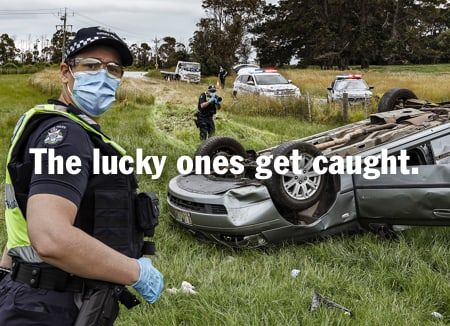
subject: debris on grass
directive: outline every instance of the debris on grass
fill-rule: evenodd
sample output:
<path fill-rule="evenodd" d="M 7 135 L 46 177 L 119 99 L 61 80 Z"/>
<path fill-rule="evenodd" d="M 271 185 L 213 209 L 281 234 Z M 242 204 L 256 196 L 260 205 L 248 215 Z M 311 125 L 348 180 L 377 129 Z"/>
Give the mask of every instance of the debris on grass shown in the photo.
<path fill-rule="evenodd" d="M 438 319 L 443 319 L 444 317 L 442 314 L 436 311 L 435 311 L 431 313 L 431 317 L 432 316 Z"/>
<path fill-rule="evenodd" d="M 167 289 L 166 291 L 171 294 L 175 294 L 182 293 L 191 295 L 193 294 L 194 295 L 198 294 L 198 293 L 193 285 L 186 281 L 183 281 L 179 289 L 174 287 Z"/>
<path fill-rule="evenodd" d="M 300 270 L 298 269 L 292 269 L 290 275 L 292 276 L 290 277 L 296 278 L 298 278 L 296 277 L 300 274 Z"/>
<path fill-rule="evenodd" d="M 195 287 L 191 284 L 189 282 L 183 281 L 180 289 L 182 293 L 191 294 L 199 294 L 197 293 L 199 292 L 195 291 Z"/>
<path fill-rule="evenodd" d="M 179 290 L 179 289 L 172 287 L 174 288 L 170 288 L 166 290 L 168 293 L 173 294 L 177 294 Z"/>
<path fill-rule="evenodd" d="M 226 256 L 225 258 L 225 262 L 228 263 L 232 262 L 236 260 L 236 258 L 232 256 Z"/>
<path fill-rule="evenodd" d="M 331 308 L 334 308 L 343 311 L 345 315 L 351 316 L 353 315 L 351 310 L 341 305 L 326 297 L 325 297 L 318 293 L 314 293 L 309 309 L 310 313 L 315 311 L 323 304 Z"/>

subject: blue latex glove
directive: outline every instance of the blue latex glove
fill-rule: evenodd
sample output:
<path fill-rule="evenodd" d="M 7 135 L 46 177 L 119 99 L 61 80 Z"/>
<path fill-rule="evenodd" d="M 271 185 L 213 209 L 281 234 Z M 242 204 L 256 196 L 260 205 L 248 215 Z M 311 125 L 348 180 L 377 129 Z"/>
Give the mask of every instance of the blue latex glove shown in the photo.
<path fill-rule="evenodd" d="M 162 274 L 153 266 L 151 260 L 148 258 L 142 257 L 137 260 L 140 267 L 140 271 L 139 280 L 131 286 L 135 289 L 141 294 L 148 303 L 154 303 L 159 297 L 164 287 L 164 282 Z"/>
<path fill-rule="evenodd" d="M 218 103 L 217 102 L 217 98 L 215 94 L 213 95 L 212 95 L 208 102 L 214 104 Z"/>

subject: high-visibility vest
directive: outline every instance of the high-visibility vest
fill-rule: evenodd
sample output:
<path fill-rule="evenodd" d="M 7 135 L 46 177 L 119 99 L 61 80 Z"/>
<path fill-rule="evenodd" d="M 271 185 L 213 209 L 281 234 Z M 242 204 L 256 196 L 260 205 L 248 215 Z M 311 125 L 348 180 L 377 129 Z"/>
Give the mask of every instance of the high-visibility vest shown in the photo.
<path fill-rule="evenodd" d="M 86 194 L 84 195 L 75 220 L 75 225 L 111 247 L 131 257 L 141 257 L 144 244 L 143 232 L 136 224 L 136 209 L 135 205 L 137 184 L 134 176 L 123 175 L 111 176 L 102 175 L 98 176 L 90 176 Z M 62 120 L 69 119 L 84 128 L 94 142 L 95 147 L 100 147 L 102 155 L 125 155 L 126 151 L 120 146 L 77 115 L 67 112 L 64 107 L 52 105 L 38 105 L 25 113 L 19 120 L 14 130 L 7 158 L 7 162 L 5 186 L 5 200 L 6 204 L 5 217 L 8 237 L 7 246 L 9 252 L 19 256 L 27 261 L 36 262 L 41 261 L 31 245 L 27 230 L 27 222 L 23 211 L 26 207 L 26 191 L 19 196 L 17 185 L 11 175 L 14 164 L 23 154 L 19 152 L 30 131 L 31 125 L 42 118 L 60 116 Z"/>

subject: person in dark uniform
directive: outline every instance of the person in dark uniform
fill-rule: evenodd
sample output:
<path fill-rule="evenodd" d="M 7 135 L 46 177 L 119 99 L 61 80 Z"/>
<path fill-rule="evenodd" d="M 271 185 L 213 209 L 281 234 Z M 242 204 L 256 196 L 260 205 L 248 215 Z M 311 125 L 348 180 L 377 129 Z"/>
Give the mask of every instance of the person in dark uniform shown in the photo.
<path fill-rule="evenodd" d="M 228 74 L 227 70 L 220 66 L 218 77 L 220 82 L 220 86 L 222 90 L 223 89 L 225 88 L 225 80 Z"/>
<path fill-rule="evenodd" d="M 144 255 L 151 253 L 150 244 L 144 241 L 144 234 L 149 235 L 154 229 L 138 223 L 138 219 L 147 218 L 147 222 L 155 222 L 156 214 L 145 215 L 137 203 L 145 199 L 136 193 L 137 183 L 134 175 L 93 175 L 93 150 L 99 149 L 101 158 L 125 155 L 124 150 L 105 135 L 97 122 L 97 118 L 111 107 L 115 99 L 115 94 L 123 75 L 123 67 L 132 65 L 132 55 L 127 46 L 116 34 L 98 27 L 79 29 L 65 53 L 65 60 L 60 67 L 63 90 L 58 100 L 49 100 L 49 104 L 37 106 L 29 111 L 20 119 L 15 128 L 8 157 L 5 186 L 6 204 L 5 216 L 8 238 L 0 266 L 11 269 L 11 273 L 2 273 L 3 278 L 0 283 L 0 325 L 63 325 L 84 324 L 82 312 L 89 301 L 111 285 L 121 285 L 116 296 L 122 295 L 126 285 L 132 286 L 150 303 L 156 302 L 163 288 L 163 276 Z M 81 162 L 76 174 L 66 170 L 61 174 L 51 172 L 49 155 L 42 153 L 41 172 L 35 164 L 36 154 L 30 153 L 31 149 L 47 151 L 52 150 L 65 160 L 71 156 L 79 157 Z M 103 323 L 111 325 L 119 312 L 114 305 L 113 310 L 103 309 Z"/>
<path fill-rule="evenodd" d="M 201 94 L 198 101 L 198 110 L 196 114 L 197 120 L 197 126 L 200 130 L 200 139 L 204 140 L 214 135 L 215 131 L 214 115 L 215 115 L 218 109 L 220 109 L 222 98 L 217 95 L 216 89 L 213 85 L 209 85 L 207 91 Z"/>

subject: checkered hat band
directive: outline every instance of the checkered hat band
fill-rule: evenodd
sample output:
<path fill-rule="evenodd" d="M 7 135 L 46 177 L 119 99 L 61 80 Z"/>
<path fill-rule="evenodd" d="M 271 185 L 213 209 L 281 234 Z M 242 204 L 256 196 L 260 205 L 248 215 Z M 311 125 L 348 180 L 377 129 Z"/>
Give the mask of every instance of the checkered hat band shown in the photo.
<path fill-rule="evenodd" d="M 97 40 L 106 38 L 107 37 L 102 37 L 96 36 L 94 37 L 90 37 L 86 39 L 80 40 L 71 44 L 66 50 L 65 53 L 65 58 L 66 58 L 72 53 L 89 44 Z"/>

